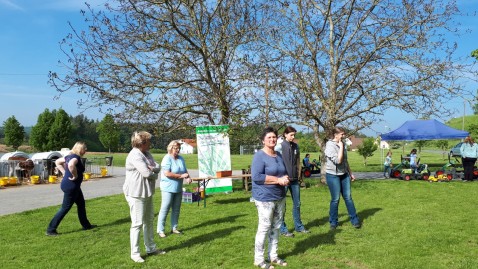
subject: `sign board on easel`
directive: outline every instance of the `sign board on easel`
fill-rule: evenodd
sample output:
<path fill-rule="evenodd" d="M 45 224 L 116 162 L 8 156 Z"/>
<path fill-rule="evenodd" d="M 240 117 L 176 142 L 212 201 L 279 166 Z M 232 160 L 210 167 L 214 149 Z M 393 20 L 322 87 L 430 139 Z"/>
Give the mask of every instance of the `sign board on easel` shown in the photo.
<path fill-rule="evenodd" d="M 215 177 L 216 175 L 216 171 L 220 171 L 231 170 L 231 161 L 230 154 L 229 137 L 227 132 L 229 129 L 229 125 L 214 125 L 210 126 L 196 126 L 197 145 L 198 163 L 199 177 L 208 177 L 206 176 Z M 232 179 L 228 178 L 216 179 L 209 180 L 206 189 L 206 194 L 221 192 L 232 192 Z"/>

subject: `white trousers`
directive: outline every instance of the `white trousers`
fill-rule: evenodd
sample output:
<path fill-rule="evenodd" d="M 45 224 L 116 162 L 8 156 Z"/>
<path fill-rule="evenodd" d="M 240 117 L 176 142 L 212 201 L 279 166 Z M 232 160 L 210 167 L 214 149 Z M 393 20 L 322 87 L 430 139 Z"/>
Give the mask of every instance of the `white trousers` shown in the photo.
<path fill-rule="evenodd" d="M 255 245 L 254 264 L 259 264 L 265 261 L 264 255 L 266 240 L 268 237 L 268 256 L 270 260 L 274 260 L 278 258 L 278 249 L 279 231 L 282 223 L 285 211 L 285 197 L 283 199 L 271 202 L 266 202 L 254 201 L 258 211 L 258 227 L 255 239 Z"/>
<path fill-rule="evenodd" d="M 125 196 L 127 201 L 130 208 L 131 223 L 130 234 L 131 257 L 132 259 L 140 257 L 140 249 L 139 244 L 141 227 L 143 231 L 144 244 L 146 248 L 146 253 L 153 253 L 156 249 L 156 244 L 154 240 L 154 232 L 153 225 L 154 215 L 153 196 L 145 198 L 141 198 L 135 197 Z"/>

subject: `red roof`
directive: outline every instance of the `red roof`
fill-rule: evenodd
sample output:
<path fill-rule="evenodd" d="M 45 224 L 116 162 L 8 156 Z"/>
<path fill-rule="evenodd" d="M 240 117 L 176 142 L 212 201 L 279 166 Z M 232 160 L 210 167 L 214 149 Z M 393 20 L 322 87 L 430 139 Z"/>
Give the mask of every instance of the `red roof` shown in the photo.
<path fill-rule="evenodd" d="M 197 143 L 195 139 L 181 139 L 181 141 L 195 148 L 196 146 L 197 148 Z"/>

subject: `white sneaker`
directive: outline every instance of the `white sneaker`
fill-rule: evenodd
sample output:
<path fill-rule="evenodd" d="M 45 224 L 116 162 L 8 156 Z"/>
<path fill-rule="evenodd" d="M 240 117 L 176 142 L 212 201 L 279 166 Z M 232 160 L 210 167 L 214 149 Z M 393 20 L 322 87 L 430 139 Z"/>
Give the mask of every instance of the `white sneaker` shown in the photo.
<path fill-rule="evenodd" d="M 146 261 L 140 256 L 132 256 L 131 258 L 134 262 L 139 263 L 143 263 Z"/>

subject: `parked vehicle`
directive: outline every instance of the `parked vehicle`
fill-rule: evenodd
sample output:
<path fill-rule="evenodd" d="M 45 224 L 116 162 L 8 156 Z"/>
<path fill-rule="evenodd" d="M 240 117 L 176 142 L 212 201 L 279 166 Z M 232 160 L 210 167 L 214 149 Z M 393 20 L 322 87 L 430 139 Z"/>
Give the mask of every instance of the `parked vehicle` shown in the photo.
<path fill-rule="evenodd" d="M 461 157 L 461 153 L 460 150 L 461 146 L 463 143 L 464 142 L 460 142 L 451 149 L 449 154 L 451 158 L 452 157 Z"/>
<path fill-rule="evenodd" d="M 396 178 L 401 179 L 407 181 L 414 179 L 419 180 L 428 180 L 429 176 L 430 176 L 430 172 L 427 164 L 421 164 L 420 161 L 420 157 L 417 161 L 417 168 L 413 170 L 410 166 L 409 161 L 408 163 L 409 158 L 405 158 L 401 156 L 401 163 L 391 169 L 390 173 L 390 177 L 392 178 Z"/>

